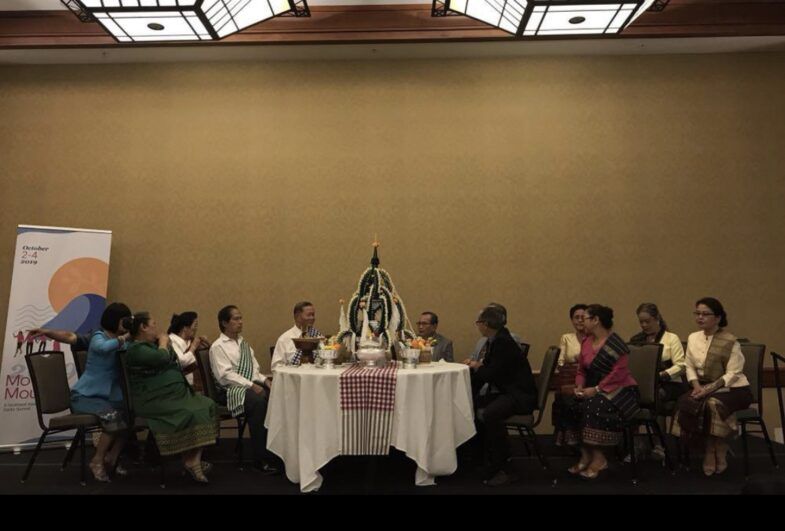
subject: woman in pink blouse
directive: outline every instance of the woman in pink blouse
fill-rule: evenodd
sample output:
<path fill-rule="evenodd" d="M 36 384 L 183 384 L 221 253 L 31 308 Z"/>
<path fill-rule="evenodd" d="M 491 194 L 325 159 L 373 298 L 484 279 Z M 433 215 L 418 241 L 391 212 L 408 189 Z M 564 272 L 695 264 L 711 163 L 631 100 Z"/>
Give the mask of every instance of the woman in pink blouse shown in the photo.
<path fill-rule="evenodd" d="M 571 473 L 594 480 L 608 464 L 602 449 L 618 445 L 622 438 L 624 420 L 630 418 L 638 409 L 639 394 L 637 384 L 628 370 L 628 358 L 629 350 L 623 339 L 613 332 L 613 309 L 597 304 L 592 304 L 585 310 L 584 325 L 587 336 L 582 343 L 578 371 L 575 382 L 575 403 L 566 414 L 568 426 L 567 437 L 568 444 L 580 444 L 581 457 L 578 463 L 567 470 Z"/>

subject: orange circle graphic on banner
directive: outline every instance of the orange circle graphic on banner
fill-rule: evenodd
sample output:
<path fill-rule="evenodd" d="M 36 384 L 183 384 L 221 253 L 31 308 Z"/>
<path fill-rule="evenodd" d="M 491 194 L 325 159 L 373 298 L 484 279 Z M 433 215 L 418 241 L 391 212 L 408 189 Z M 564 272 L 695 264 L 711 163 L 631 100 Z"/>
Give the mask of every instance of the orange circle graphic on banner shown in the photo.
<path fill-rule="evenodd" d="M 108 280 L 108 264 L 101 260 L 93 258 L 79 258 L 66 263 L 59 268 L 51 278 L 49 286 L 49 298 L 51 306 L 56 312 L 60 312 L 65 306 L 77 296 L 85 294 L 95 294 L 106 298 L 106 292 Z"/>

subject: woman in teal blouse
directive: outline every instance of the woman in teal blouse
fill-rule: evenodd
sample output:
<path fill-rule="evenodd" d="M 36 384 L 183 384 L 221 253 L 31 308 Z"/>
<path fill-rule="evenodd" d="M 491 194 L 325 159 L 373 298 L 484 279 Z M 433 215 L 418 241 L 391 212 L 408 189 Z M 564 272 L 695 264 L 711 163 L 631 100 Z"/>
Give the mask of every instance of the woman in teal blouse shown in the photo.
<path fill-rule="evenodd" d="M 124 303 L 112 303 L 106 307 L 101 318 L 101 329 L 93 333 L 90 339 L 85 369 L 82 375 L 71 390 L 71 409 L 74 414 L 90 414 L 98 417 L 103 432 L 96 447 L 96 452 L 89 466 L 96 480 L 103 482 L 110 481 L 106 469 L 113 468 L 124 445 L 127 433 L 127 425 L 123 413 L 124 407 L 117 355 L 118 351 L 123 347 L 128 336 L 123 321 L 131 316 L 131 311 Z M 116 472 L 121 473 L 119 466 Z"/>

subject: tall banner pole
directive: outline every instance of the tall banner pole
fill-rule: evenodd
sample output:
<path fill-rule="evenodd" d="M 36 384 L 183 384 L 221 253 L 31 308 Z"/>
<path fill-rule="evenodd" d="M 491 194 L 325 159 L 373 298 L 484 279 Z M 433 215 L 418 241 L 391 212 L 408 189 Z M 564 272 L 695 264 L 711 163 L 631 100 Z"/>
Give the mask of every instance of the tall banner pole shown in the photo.
<path fill-rule="evenodd" d="M 36 443 L 41 431 L 38 425 L 33 387 L 25 360 L 26 355 L 37 351 L 62 350 L 66 357 L 66 372 L 71 386 L 76 380 L 76 370 L 69 345 L 57 342 L 42 336 L 34 336 L 28 331 L 39 327 L 72 331 L 78 333 L 88 333 L 100 326 L 100 318 L 106 304 L 111 236 L 112 231 L 18 225 L 6 329 L 3 344 L 0 378 L 1 407 L 0 412 L 0 448 L 18 450 Z M 70 439 L 73 435 L 59 434 L 62 439 Z"/>

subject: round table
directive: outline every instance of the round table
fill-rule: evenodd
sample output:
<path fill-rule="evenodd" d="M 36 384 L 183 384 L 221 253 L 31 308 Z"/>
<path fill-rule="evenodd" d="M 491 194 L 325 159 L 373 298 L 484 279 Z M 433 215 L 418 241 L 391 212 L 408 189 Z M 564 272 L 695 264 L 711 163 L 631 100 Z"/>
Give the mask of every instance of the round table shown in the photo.
<path fill-rule="evenodd" d="M 395 402 L 392 421 L 391 445 L 404 453 L 416 462 L 415 484 L 419 486 L 435 485 L 435 476 L 451 475 L 457 468 L 456 448 L 475 434 L 475 429 L 469 370 L 467 365 L 440 361 L 410 369 L 398 368 L 396 375 Z M 321 488 L 323 479 L 318 471 L 332 459 L 342 454 L 342 412 L 340 404 L 339 376 L 347 367 L 325 369 L 309 364 L 297 367 L 283 367 L 275 370 L 265 425 L 268 430 L 267 448 L 285 462 L 287 479 L 300 485 L 302 493 Z"/>

